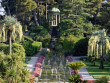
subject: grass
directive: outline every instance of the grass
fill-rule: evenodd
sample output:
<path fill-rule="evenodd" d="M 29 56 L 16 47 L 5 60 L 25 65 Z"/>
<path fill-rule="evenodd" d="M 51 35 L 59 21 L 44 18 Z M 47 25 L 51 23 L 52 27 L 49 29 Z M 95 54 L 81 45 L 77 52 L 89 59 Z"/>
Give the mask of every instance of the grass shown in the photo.
<path fill-rule="evenodd" d="M 110 79 L 110 69 L 108 68 L 103 69 L 95 68 L 87 68 L 88 71 L 90 75 L 91 75 L 96 79 L 98 79 L 102 77 L 103 76 L 108 76 Z"/>
<path fill-rule="evenodd" d="M 96 60 L 95 62 L 95 66 L 94 65 L 92 62 L 86 61 L 85 63 L 87 67 L 95 67 L 99 67 L 100 65 L 100 60 Z M 104 67 L 110 67 L 110 63 L 105 61 L 104 62 Z"/>

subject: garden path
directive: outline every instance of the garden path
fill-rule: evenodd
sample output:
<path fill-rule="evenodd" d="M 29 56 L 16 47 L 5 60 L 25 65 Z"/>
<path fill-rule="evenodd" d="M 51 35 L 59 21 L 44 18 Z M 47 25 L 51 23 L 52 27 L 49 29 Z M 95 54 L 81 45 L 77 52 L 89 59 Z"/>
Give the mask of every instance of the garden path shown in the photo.
<path fill-rule="evenodd" d="M 25 67 L 26 69 L 30 71 L 34 71 L 35 65 L 39 56 L 40 56 L 41 52 L 40 51 L 36 54 L 34 55 L 36 56 L 31 57 L 31 59 L 32 60 L 28 61 L 27 67 Z"/>
<path fill-rule="evenodd" d="M 28 62 L 26 69 L 30 71 L 34 71 L 35 65 L 37 61 L 38 57 L 31 57 L 31 60 L 29 61 Z"/>
<path fill-rule="evenodd" d="M 95 80 L 88 72 L 86 68 L 87 67 L 83 67 L 83 68 L 79 70 L 79 74 L 81 74 L 84 81 L 85 80 Z M 81 62 L 80 57 L 75 57 L 74 55 L 73 60 L 75 62 L 79 62 L 80 60 Z"/>

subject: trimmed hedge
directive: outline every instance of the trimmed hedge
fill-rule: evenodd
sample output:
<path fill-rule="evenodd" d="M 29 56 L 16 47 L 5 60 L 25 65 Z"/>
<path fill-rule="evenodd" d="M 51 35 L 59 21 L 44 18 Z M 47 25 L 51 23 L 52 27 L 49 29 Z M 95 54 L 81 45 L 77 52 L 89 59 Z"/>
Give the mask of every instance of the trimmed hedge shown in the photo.
<path fill-rule="evenodd" d="M 87 55 L 88 46 L 88 42 L 89 38 L 84 38 L 82 39 L 81 39 L 75 44 L 74 49 L 74 55 L 77 56 L 83 56 Z"/>
<path fill-rule="evenodd" d="M 42 47 L 42 42 L 38 42 L 34 41 L 31 37 L 27 36 L 24 36 L 24 39 L 21 43 L 23 46 L 25 50 L 25 52 L 27 56 L 31 56 L 37 53 Z"/>

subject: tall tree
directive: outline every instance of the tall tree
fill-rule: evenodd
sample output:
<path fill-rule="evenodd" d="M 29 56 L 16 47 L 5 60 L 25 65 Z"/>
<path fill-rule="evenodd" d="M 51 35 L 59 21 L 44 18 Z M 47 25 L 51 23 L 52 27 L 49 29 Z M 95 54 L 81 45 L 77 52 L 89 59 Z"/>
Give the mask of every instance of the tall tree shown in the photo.
<path fill-rule="evenodd" d="M 4 6 L 7 14 L 8 15 L 12 15 L 13 17 L 13 15 L 17 17 L 18 20 L 22 21 L 22 23 L 24 23 L 28 20 L 26 19 L 30 19 L 31 20 L 33 12 L 32 14 L 32 11 L 37 8 L 37 3 L 36 5 L 35 1 L 31 0 L 3 0 L 2 2 L 3 8 Z"/>
<path fill-rule="evenodd" d="M 0 24 L 1 24 L 0 27 L 0 40 L 1 38 L 0 42 L 6 42 L 8 39 L 6 38 L 9 38 L 9 50 L 10 56 L 12 53 L 12 38 L 15 42 L 15 39 L 20 40 L 22 39 L 22 35 L 23 35 L 22 31 L 22 27 L 20 23 L 13 17 L 9 16 L 7 16 L 7 18 L 6 16 L 4 20 L 2 20 Z"/>
<path fill-rule="evenodd" d="M 96 58 L 100 58 L 100 68 L 103 69 L 104 68 L 103 65 L 103 55 L 108 53 L 108 51 L 110 48 L 110 43 L 108 38 L 107 33 L 105 29 L 104 29 L 102 30 L 101 30 L 94 32 L 89 40 L 88 45 L 89 45 L 88 48 L 88 56 L 95 56 Z"/>
<path fill-rule="evenodd" d="M 62 21 L 61 22 L 59 28 L 60 26 L 59 30 L 62 35 L 64 33 L 66 35 L 70 34 L 83 36 L 83 33 L 87 33 L 91 31 L 89 30 L 93 30 L 93 26 L 91 22 L 89 20 L 90 16 L 91 16 L 89 12 L 90 12 L 89 8 L 87 8 L 88 4 L 89 3 L 84 0 L 62 0 L 64 1 L 59 1 L 59 3 L 63 3 L 59 5 L 61 12 Z"/>

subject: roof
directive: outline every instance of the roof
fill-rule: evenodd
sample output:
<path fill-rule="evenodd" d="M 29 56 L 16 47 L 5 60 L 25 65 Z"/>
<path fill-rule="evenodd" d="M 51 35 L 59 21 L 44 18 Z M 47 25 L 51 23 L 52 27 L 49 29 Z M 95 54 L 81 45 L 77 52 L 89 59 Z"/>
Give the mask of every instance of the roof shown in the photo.
<path fill-rule="evenodd" d="M 53 8 L 48 10 L 48 12 L 53 12 L 60 13 L 60 10 L 57 8 L 53 7 Z"/>

